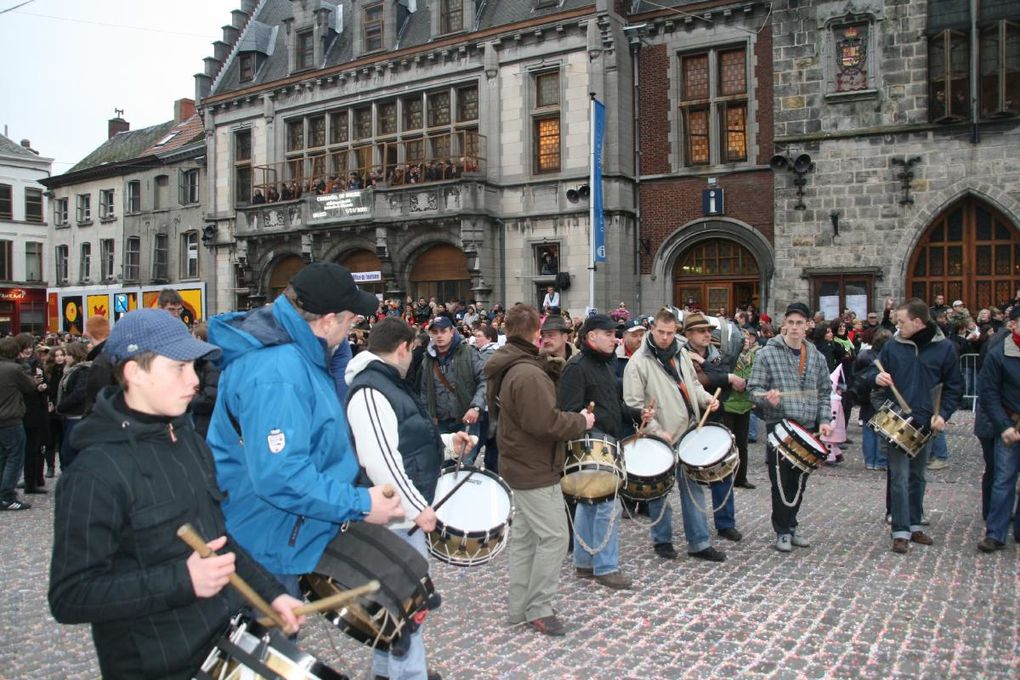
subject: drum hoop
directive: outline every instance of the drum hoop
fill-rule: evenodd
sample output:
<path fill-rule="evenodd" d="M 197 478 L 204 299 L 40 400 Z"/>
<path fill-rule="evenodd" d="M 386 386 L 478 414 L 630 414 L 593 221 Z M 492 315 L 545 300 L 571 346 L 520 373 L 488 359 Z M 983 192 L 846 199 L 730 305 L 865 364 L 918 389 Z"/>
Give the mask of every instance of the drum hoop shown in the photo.
<path fill-rule="evenodd" d="M 440 533 L 443 538 L 447 536 L 457 538 L 473 540 L 480 540 L 484 543 L 488 542 L 492 539 L 496 539 L 504 536 L 509 525 L 509 520 L 513 513 L 513 507 L 511 507 L 509 516 L 505 521 L 495 526 L 484 530 L 472 531 L 465 531 L 457 529 L 437 519 L 436 528 L 435 532 L 429 533 Z M 500 534 L 494 533 L 502 530 Z"/>

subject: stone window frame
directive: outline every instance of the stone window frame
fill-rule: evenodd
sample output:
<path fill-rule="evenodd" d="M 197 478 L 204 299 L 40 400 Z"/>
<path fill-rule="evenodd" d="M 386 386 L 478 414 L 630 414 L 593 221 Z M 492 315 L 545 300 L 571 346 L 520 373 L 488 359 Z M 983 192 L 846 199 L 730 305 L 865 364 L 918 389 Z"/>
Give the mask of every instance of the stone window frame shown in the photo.
<path fill-rule="evenodd" d="M 842 15 L 823 18 L 820 23 L 818 29 L 821 36 L 821 56 L 825 86 L 824 98 L 828 102 L 839 102 L 878 98 L 881 81 L 881 60 L 879 52 L 879 35 L 882 24 L 882 16 L 870 13 L 848 13 Z M 836 89 L 836 31 L 854 25 L 866 24 L 868 30 L 866 53 L 867 85 L 865 89 L 839 93 Z"/>
<path fill-rule="evenodd" d="M 54 262 L 55 268 L 55 276 L 57 284 L 67 284 L 69 277 L 69 244 L 61 244 L 56 246 L 54 250 L 55 254 Z"/>
<path fill-rule="evenodd" d="M 113 279 L 115 275 L 115 239 L 112 238 L 100 239 L 100 272 L 102 281 L 108 281 Z"/>
<path fill-rule="evenodd" d="M 80 244 L 79 253 L 79 267 L 78 269 L 79 281 L 84 282 L 90 281 L 91 277 L 91 268 L 92 250 L 90 241 L 85 241 Z"/>
<path fill-rule="evenodd" d="M 125 281 L 136 282 L 140 280 L 141 264 L 140 260 L 141 256 L 141 238 L 138 236 L 129 236 L 126 240 L 124 252 L 123 277 Z"/>
<path fill-rule="evenodd" d="M 101 189 L 99 193 L 99 217 L 100 221 L 115 218 L 115 190 L 111 188 L 109 189 Z"/>
<path fill-rule="evenodd" d="M 180 280 L 197 279 L 200 277 L 200 262 L 199 233 L 197 229 L 184 231 L 180 236 L 181 241 L 180 274 Z"/>
<path fill-rule="evenodd" d="M 672 174 L 683 175 L 702 175 L 706 172 L 718 172 L 720 168 L 753 167 L 758 161 L 758 101 L 759 87 L 756 71 L 757 59 L 757 34 L 751 35 L 734 27 L 726 27 L 709 34 L 694 36 L 685 33 L 682 40 L 671 41 L 667 46 L 670 56 L 667 69 L 670 99 L 669 113 L 670 135 L 670 165 Z M 746 51 L 747 84 L 746 145 L 746 160 L 724 163 L 719 161 L 719 117 L 715 115 L 710 116 L 711 129 L 716 133 L 710 137 L 716 141 L 710 152 L 710 162 L 706 165 L 686 165 L 684 130 L 681 112 L 682 91 L 681 56 L 710 51 L 717 53 L 740 46 Z"/>
<path fill-rule="evenodd" d="M 52 200 L 55 227 L 65 227 L 69 226 L 69 197 L 61 197 Z"/>
<path fill-rule="evenodd" d="M 528 124 L 527 135 L 528 135 L 527 146 L 529 173 L 534 176 L 559 174 L 563 169 L 563 153 L 564 149 L 563 130 L 563 111 L 566 91 L 563 63 L 542 64 L 526 69 L 526 74 L 529 80 L 528 95 L 524 102 Z M 539 127 L 541 123 L 555 118 L 558 125 L 559 146 L 558 151 L 558 161 L 555 168 L 541 169 L 539 161 Z M 558 96 L 556 103 L 539 106 L 539 79 L 556 73 L 557 79 Z"/>

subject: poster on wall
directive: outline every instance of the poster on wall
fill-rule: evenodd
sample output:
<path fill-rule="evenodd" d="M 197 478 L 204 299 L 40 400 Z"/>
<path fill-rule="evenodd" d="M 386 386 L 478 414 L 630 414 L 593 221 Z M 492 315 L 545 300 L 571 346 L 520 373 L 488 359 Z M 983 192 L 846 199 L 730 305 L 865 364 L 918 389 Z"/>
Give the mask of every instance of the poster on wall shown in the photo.
<path fill-rule="evenodd" d="M 184 302 L 180 319 L 186 324 L 190 326 L 196 322 L 202 320 L 202 288 L 183 288 L 177 290 Z M 148 308 L 156 308 L 158 305 L 158 300 L 161 290 L 143 292 L 143 307 Z"/>
<path fill-rule="evenodd" d="M 86 319 L 95 316 L 99 316 L 109 318 L 109 296 L 105 294 L 99 295 L 88 295 L 86 300 L 87 310 Z"/>
<path fill-rule="evenodd" d="M 128 312 L 137 309 L 137 293 L 116 293 L 114 296 L 113 308 L 114 314 L 114 320 L 117 321 Z"/>
<path fill-rule="evenodd" d="M 79 335 L 81 334 L 84 320 L 82 318 L 82 296 L 69 296 L 63 298 L 62 307 L 62 328 L 63 332 Z"/>
<path fill-rule="evenodd" d="M 48 293 L 48 316 L 47 331 L 52 332 L 57 332 L 60 328 L 60 318 L 61 312 L 58 295 L 55 293 Z"/>

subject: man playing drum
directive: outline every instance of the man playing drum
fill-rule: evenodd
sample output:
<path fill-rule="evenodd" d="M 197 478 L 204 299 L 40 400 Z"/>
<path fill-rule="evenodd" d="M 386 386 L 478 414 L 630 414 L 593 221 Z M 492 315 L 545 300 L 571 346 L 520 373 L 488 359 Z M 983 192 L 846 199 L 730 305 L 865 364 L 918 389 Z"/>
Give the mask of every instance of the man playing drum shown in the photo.
<path fill-rule="evenodd" d="M 563 636 L 567 629 L 555 614 L 552 604 L 557 590 L 561 563 L 569 537 L 559 479 L 566 458 L 562 441 L 579 438 L 595 424 L 595 417 L 591 412 L 569 413 L 556 409 L 556 387 L 536 346 L 540 333 L 539 315 L 533 306 L 518 304 L 508 310 L 505 319 L 507 341 L 486 364 L 489 412 L 496 424 L 501 474 L 513 490 L 516 510 L 512 530 L 509 565 L 509 618 L 511 624 L 528 622 L 532 628 L 546 635 Z"/>
<path fill-rule="evenodd" d="M 781 335 L 774 337 L 758 353 L 747 388 L 751 401 L 761 408 L 767 434 L 772 434 L 781 420 L 790 418 L 809 431 L 820 430 L 823 435 L 831 434 L 830 376 L 825 359 L 817 349 L 805 340 L 810 311 L 804 303 L 794 302 L 787 307 Z M 793 546 L 809 548 L 809 542 L 798 532 L 797 516 L 803 497 L 807 476 L 802 474 L 773 447 L 770 439 L 766 449 L 766 459 L 771 486 L 772 524 L 777 536 L 775 547 L 779 552 L 790 552 Z"/>
<path fill-rule="evenodd" d="M 674 444 L 700 419 L 703 409 L 716 410 L 720 403 L 700 385 L 690 359 L 677 337 L 679 324 L 675 313 L 665 308 L 658 312 L 642 346 L 632 355 L 624 374 L 623 394 L 626 405 L 633 409 L 641 409 L 655 401 L 655 414 L 644 431 Z M 704 494 L 700 486 L 681 473 L 678 478 L 685 535 L 688 543 L 688 554 L 697 558 L 720 562 L 725 560 L 725 554 L 711 546 L 706 515 L 698 506 L 705 507 Z M 651 526 L 651 536 L 656 554 L 665 559 L 676 559 L 677 555 L 672 542 L 672 511 L 667 497 L 648 501 L 649 517 L 659 520 Z"/>
<path fill-rule="evenodd" d="M 650 408 L 645 413 L 622 403 L 620 389 L 612 365 L 615 360 L 615 322 L 607 315 L 598 314 L 588 317 L 580 329 L 581 351 L 567 363 L 558 384 L 558 406 L 563 411 L 579 411 L 590 402 L 594 402 L 594 412 L 601 431 L 619 441 L 622 437 L 624 420 L 635 421 L 655 414 Z M 576 571 L 580 578 L 593 578 L 599 583 L 613 589 L 629 589 L 632 581 L 619 571 L 619 511 L 615 498 L 597 503 L 577 503 L 574 517 L 574 545 L 573 558 Z"/>
<path fill-rule="evenodd" d="M 909 415 L 914 423 L 937 434 L 943 430 L 948 420 L 957 407 L 963 392 L 963 383 L 956 350 L 930 318 L 927 303 L 915 297 L 896 309 L 898 330 L 891 340 L 884 345 L 879 355 L 884 372 L 876 367 L 871 370 L 876 385 L 887 388 L 888 398 L 893 398 L 892 388 L 896 387 L 911 410 Z M 931 442 L 927 443 L 912 457 L 896 445 L 882 441 L 888 459 L 892 534 L 892 551 L 901 554 L 909 552 L 909 542 L 930 545 L 934 542 L 922 527 L 923 502 L 926 485 L 925 473 Z M 937 387 L 941 389 L 940 399 L 933 394 Z"/>

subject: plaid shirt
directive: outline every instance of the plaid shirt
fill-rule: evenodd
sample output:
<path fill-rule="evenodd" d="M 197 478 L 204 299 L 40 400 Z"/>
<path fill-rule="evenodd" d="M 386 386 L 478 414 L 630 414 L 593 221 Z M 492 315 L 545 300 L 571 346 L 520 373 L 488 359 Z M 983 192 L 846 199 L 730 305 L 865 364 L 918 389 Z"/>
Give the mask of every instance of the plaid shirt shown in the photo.
<path fill-rule="evenodd" d="M 747 388 L 751 401 L 760 408 L 763 419 L 770 424 L 785 418 L 792 419 L 810 430 L 829 423 L 832 417 L 830 398 L 832 387 L 825 359 L 815 347 L 805 341 L 807 349 L 807 360 L 802 377 L 799 372 L 799 357 L 792 352 L 781 336 L 775 336 L 757 353 Z M 773 407 L 765 398 L 765 393 L 775 388 L 784 393 L 794 392 L 799 394 L 782 397 L 779 406 Z"/>

